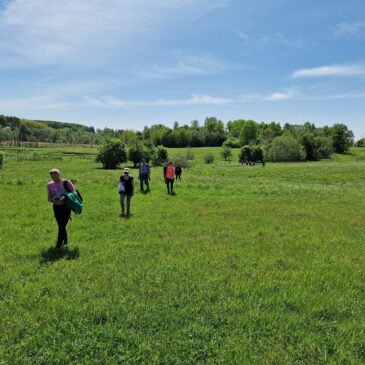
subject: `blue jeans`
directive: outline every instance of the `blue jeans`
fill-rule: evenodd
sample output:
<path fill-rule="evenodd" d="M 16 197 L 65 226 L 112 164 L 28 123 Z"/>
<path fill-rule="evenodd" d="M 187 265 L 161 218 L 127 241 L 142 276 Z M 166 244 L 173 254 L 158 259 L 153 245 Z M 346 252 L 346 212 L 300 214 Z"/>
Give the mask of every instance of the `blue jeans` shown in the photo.
<path fill-rule="evenodd" d="M 123 193 L 120 194 L 120 198 L 122 213 L 126 212 L 125 211 L 125 199 L 126 197 L 127 207 L 127 214 L 130 214 L 130 206 L 132 195 L 127 195 Z"/>

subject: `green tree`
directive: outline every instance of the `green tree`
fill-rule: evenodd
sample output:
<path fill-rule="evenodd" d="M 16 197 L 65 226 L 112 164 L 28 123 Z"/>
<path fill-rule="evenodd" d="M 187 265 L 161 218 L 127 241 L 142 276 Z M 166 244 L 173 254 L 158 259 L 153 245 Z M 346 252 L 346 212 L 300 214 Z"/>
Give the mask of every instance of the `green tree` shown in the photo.
<path fill-rule="evenodd" d="M 134 165 L 135 168 L 139 162 L 143 159 L 144 159 L 148 162 L 152 159 L 154 158 L 155 150 L 154 146 L 152 145 L 148 145 L 142 141 L 133 141 L 128 147 L 128 160 L 132 161 Z"/>
<path fill-rule="evenodd" d="M 257 140 L 258 135 L 259 127 L 257 123 L 253 121 L 246 121 L 243 126 L 240 133 L 240 141 L 241 145 L 255 144 Z"/>
<path fill-rule="evenodd" d="M 223 142 L 222 147 L 238 148 L 242 145 L 240 145 L 240 140 L 237 138 L 230 136 Z"/>
<path fill-rule="evenodd" d="M 153 163 L 156 167 L 157 166 L 161 165 L 167 161 L 168 161 L 168 152 L 166 148 L 164 146 L 160 145 L 161 146 L 157 146 L 156 151 L 155 158 L 154 156 Z"/>
<path fill-rule="evenodd" d="M 116 169 L 119 165 L 119 164 L 127 161 L 127 155 L 124 143 L 118 139 L 111 137 L 107 137 L 97 151 L 96 162 L 101 162 L 104 169 Z"/>
<path fill-rule="evenodd" d="M 331 133 L 333 141 L 333 147 L 336 153 L 344 153 L 348 151 L 349 147 L 353 145 L 354 140 L 354 136 L 353 132 L 349 130 L 347 126 L 343 124 L 334 124 L 331 129 Z"/>

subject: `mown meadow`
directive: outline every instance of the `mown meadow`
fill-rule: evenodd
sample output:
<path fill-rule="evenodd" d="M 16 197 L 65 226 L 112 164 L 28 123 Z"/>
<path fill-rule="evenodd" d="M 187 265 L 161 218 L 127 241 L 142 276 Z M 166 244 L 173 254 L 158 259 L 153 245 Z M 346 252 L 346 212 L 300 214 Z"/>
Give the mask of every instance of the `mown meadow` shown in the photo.
<path fill-rule="evenodd" d="M 167 195 L 160 167 L 152 168 L 150 194 L 136 193 L 132 200 L 132 215 L 130 219 L 120 219 L 117 185 L 121 170 L 102 170 L 95 160 L 95 148 L 9 148 L 1 150 L 5 153 L 4 167 L 0 172 L 0 364 L 248 364 L 297 364 L 365 364 L 365 149 L 355 148 L 348 155 L 335 155 L 331 160 L 295 163 L 268 163 L 265 168 L 242 166 L 237 161 L 238 149 L 230 162 L 219 159 L 219 148 L 191 149 L 195 156 L 191 168 L 183 171 L 182 180 L 175 183 L 176 196 Z M 72 179 L 84 197 L 85 209 L 81 216 L 74 216 L 68 227 L 71 242 L 67 250 L 55 251 L 56 227 L 51 206 L 46 197 L 48 169 L 58 167 L 65 178 Z M 210 166 L 202 162 L 208 150 L 217 156 Z M 187 150 L 169 149 L 169 155 L 183 154 Z"/>

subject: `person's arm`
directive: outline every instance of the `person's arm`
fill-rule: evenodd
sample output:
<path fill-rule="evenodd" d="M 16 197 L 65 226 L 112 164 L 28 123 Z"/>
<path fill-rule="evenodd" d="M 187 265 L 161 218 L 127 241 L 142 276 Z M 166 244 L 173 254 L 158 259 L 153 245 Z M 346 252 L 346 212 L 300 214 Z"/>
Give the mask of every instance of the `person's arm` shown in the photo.
<path fill-rule="evenodd" d="M 133 178 L 131 182 L 132 184 L 132 197 L 134 194 L 134 180 Z"/>
<path fill-rule="evenodd" d="M 52 199 L 50 190 L 47 185 L 47 193 L 48 201 L 52 203 L 53 203 L 53 199 Z"/>
<path fill-rule="evenodd" d="M 75 190 L 75 188 L 71 181 L 69 180 L 67 180 L 67 182 L 68 186 L 71 191 Z"/>

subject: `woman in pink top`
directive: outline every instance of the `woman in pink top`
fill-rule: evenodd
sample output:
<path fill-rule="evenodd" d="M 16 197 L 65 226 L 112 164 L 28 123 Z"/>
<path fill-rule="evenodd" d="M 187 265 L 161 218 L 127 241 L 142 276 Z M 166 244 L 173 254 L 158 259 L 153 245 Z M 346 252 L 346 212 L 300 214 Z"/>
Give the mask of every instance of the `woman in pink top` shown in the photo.
<path fill-rule="evenodd" d="M 58 169 L 51 169 L 49 172 L 52 180 L 47 184 L 48 201 L 54 204 L 53 205 L 54 215 L 58 225 L 58 236 L 56 246 L 59 249 L 63 244 L 67 246 L 68 242 L 66 227 L 70 218 L 71 212 L 70 208 L 67 207 L 64 195 L 62 195 L 66 192 L 65 185 L 66 183 L 69 190 L 74 190 L 74 186 L 69 180 L 65 180 L 61 179 L 60 172 Z"/>

